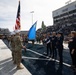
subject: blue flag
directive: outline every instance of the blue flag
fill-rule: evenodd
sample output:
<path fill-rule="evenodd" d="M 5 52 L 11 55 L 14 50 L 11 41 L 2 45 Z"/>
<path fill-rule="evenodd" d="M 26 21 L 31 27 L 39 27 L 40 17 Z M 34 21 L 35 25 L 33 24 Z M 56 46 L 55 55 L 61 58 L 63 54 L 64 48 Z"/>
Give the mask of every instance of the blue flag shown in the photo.
<path fill-rule="evenodd" d="M 37 20 L 32 26 L 29 31 L 28 35 L 28 39 L 31 40 L 35 40 L 36 38 L 36 30 Z"/>

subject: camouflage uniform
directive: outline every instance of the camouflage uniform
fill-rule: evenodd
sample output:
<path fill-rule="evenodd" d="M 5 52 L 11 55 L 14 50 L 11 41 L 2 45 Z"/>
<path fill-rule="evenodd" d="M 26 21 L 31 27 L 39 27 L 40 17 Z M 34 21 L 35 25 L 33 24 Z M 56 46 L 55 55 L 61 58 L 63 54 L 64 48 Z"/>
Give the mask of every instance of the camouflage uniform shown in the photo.
<path fill-rule="evenodd" d="M 20 65 L 21 61 L 22 57 L 21 59 L 22 53 L 22 51 L 21 50 L 23 46 L 22 47 L 22 42 L 20 36 L 16 35 L 15 38 L 15 56 L 16 64 L 19 65 Z"/>
<path fill-rule="evenodd" d="M 11 36 L 10 40 L 11 44 L 9 45 L 11 45 L 12 57 L 12 58 L 14 61 L 15 63 L 15 45 L 14 36 Z"/>

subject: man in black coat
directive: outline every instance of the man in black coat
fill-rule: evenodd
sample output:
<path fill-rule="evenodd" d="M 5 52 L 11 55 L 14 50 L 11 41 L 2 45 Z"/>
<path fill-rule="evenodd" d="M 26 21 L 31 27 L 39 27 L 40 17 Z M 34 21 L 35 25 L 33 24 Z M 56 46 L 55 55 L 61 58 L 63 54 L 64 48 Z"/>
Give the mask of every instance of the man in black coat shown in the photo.
<path fill-rule="evenodd" d="M 63 42 L 64 38 L 61 32 L 57 33 L 57 47 L 59 55 L 59 64 L 62 65 L 63 61 Z"/>
<path fill-rule="evenodd" d="M 51 43 L 52 53 L 52 58 L 56 57 L 55 58 L 57 57 L 56 44 L 57 41 L 56 32 L 53 32 L 52 34 L 51 41 L 52 45 Z"/>
<path fill-rule="evenodd" d="M 51 55 L 52 52 L 51 47 L 51 42 L 50 37 L 51 39 L 50 34 L 51 33 L 47 33 L 47 36 L 45 40 L 47 47 L 47 56 L 52 56 Z M 50 52 L 50 55 L 49 54 Z"/>

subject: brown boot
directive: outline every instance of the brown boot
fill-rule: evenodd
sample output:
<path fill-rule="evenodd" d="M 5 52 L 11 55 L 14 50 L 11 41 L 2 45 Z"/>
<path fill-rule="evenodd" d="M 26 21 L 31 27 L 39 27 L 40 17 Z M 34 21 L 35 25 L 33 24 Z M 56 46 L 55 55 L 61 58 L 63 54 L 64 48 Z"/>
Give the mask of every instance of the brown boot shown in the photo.
<path fill-rule="evenodd" d="M 20 64 L 18 67 L 17 65 L 17 69 L 24 69 L 24 66 L 23 68 Z"/>

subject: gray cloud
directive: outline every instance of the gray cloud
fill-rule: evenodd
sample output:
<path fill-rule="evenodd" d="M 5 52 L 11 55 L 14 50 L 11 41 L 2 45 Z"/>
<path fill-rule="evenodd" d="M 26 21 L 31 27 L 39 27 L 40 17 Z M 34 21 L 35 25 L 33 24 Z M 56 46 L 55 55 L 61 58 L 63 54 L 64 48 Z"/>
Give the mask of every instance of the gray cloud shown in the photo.
<path fill-rule="evenodd" d="M 10 21 L 13 21 L 15 17 L 16 18 L 16 13 L 17 13 L 17 6 L 18 4 L 17 4 L 18 3 L 17 0 L 0 0 L 0 22 L 2 24 L 2 21 L 3 23 L 6 21 L 7 21 L 6 23 Z M 3 22 L 4 21 L 4 22 Z"/>

